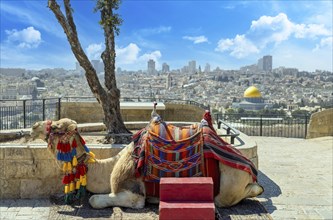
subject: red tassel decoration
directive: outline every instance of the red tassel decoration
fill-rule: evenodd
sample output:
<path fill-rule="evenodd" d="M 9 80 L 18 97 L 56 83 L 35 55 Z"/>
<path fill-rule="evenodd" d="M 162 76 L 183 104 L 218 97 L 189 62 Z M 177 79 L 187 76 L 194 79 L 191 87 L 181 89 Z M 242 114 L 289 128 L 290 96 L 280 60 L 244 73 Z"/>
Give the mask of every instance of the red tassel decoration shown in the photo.
<path fill-rule="evenodd" d="M 70 175 L 69 181 L 70 179 L 70 182 L 74 181 L 74 176 L 75 178 L 74 174 L 70 174 L 69 177 Z"/>
<path fill-rule="evenodd" d="M 79 179 L 80 178 L 80 174 L 78 170 L 77 170 L 75 174 L 75 179 Z"/>
<path fill-rule="evenodd" d="M 60 151 L 61 149 L 61 142 L 59 141 L 57 145 L 57 150 Z"/>
<path fill-rule="evenodd" d="M 67 144 L 65 143 L 63 143 L 63 152 L 65 153 L 69 152 L 67 150 Z"/>
<path fill-rule="evenodd" d="M 70 179 L 69 181 L 70 178 L 69 175 L 65 175 L 63 178 L 62 183 L 65 184 L 69 184 L 70 183 Z"/>
<path fill-rule="evenodd" d="M 76 139 L 74 137 L 72 144 L 72 148 L 76 148 L 77 146 Z"/>
<path fill-rule="evenodd" d="M 80 177 L 82 175 L 82 171 L 81 167 L 83 166 L 79 165 L 77 168 L 77 172 L 79 175 Z"/>
<path fill-rule="evenodd" d="M 82 166 L 82 172 L 84 176 L 86 173 L 86 167 L 84 166 Z"/>
<path fill-rule="evenodd" d="M 65 148 L 66 152 L 65 150 L 66 153 L 70 152 L 70 144 L 69 143 L 65 143 Z"/>
<path fill-rule="evenodd" d="M 63 152 L 64 152 L 65 148 L 64 150 L 64 143 L 60 143 L 60 151 Z"/>

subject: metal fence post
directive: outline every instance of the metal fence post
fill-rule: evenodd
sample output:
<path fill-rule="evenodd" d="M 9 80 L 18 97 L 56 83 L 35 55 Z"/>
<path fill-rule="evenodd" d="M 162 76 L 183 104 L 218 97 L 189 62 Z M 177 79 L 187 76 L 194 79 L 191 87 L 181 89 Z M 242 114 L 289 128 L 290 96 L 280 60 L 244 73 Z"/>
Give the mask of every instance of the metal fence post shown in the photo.
<path fill-rule="evenodd" d="M 262 119 L 262 115 L 260 115 L 260 136 L 262 136 L 262 125 L 263 127 Z"/>
<path fill-rule="evenodd" d="M 308 118 L 306 117 L 308 117 L 305 113 L 305 133 L 304 138 L 306 138 L 307 134 L 307 130 Z"/>
<path fill-rule="evenodd" d="M 43 99 L 42 102 L 42 114 L 43 112 L 42 116 L 43 122 L 45 119 L 45 99 Z"/>
<path fill-rule="evenodd" d="M 62 97 L 58 98 L 58 120 L 60 120 L 61 116 L 61 111 L 60 113 L 61 109 L 61 98 Z"/>
<path fill-rule="evenodd" d="M 23 100 L 23 125 L 25 129 L 26 127 L 26 100 Z"/>

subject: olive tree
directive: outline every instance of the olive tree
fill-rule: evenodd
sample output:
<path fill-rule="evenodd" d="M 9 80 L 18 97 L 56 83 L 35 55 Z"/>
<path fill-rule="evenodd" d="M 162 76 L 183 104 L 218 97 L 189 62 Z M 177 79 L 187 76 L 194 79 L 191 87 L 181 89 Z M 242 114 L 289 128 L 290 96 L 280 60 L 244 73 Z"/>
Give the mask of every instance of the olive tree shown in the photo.
<path fill-rule="evenodd" d="M 115 35 L 119 35 L 119 27 L 123 21 L 115 11 L 119 8 L 120 0 L 96 0 L 95 12 L 99 11 L 101 16 L 100 24 L 104 32 L 105 49 L 102 53 L 101 56 L 104 66 L 104 87 L 101 83 L 94 68 L 86 54 L 82 48 L 78 35 L 73 17 L 73 11 L 70 0 L 63 0 L 64 9 L 63 10 L 56 0 L 48 0 L 48 6 L 54 14 L 63 29 L 69 43 L 72 51 L 78 62 L 85 72 L 85 76 L 92 92 L 103 109 L 104 117 L 104 123 L 106 126 L 108 134 L 106 137 L 107 142 L 111 140 L 115 143 L 128 143 L 131 137 L 131 133 L 124 124 L 120 111 L 120 91 L 117 87 L 115 71 L 115 60 L 116 56 L 115 47 Z"/>

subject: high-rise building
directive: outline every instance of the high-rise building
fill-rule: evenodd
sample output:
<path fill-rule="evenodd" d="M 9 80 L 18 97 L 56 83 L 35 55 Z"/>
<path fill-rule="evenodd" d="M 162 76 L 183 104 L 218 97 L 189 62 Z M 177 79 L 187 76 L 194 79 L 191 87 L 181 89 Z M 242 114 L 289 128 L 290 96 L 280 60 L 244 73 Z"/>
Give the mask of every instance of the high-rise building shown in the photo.
<path fill-rule="evenodd" d="M 257 66 L 259 70 L 264 71 L 271 72 L 272 70 L 272 56 L 268 55 L 267 55 L 265 56 L 264 56 L 258 60 L 258 62 Z"/>
<path fill-rule="evenodd" d="M 165 73 L 170 72 L 170 68 L 168 64 L 167 63 L 163 63 L 162 66 L 162 73 Z"/>
<path fill-rule="evenodd" d="M 204 71 L 206 73 L 210 73 L 210 64 L 206 63 Z"/>
<path fill-rule="evenodd" d="M 167 76 L 166 83 L 166 89 L 170 89 L 172 86 L 172 80 L 170 72 L 169 72 Z"/>
<path fill-rule="evenodd" d="M 192 74 L 196 72 L 196 61 L 192 60 L 191 62 L 190 60 L 188 67 L 189 65 L 189 73 L 193 73 Z"/>
<path fill-rule="evenodd" d="M 151 59 L 148 61 L 148 69 L 147 70 L 148 74 L 154 74 L 156 72 L 155 67 L 155 61 Z"/>
<path fill-rule="evenodd" d="M 272 71 L 272 56 L 268 55 L 267 55 L 263 57 L 263 70 L 266 71 Z"/>

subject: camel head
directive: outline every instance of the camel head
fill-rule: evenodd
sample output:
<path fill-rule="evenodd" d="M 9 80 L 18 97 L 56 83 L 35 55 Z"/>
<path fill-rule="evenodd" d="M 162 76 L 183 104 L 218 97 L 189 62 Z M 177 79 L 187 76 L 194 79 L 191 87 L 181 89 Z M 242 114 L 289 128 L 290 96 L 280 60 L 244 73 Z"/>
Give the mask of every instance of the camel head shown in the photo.
<path fill-rule="evenodd" d="M 46 121 L 38 121 L 37 123 L 36 121 L 32 128 L 30 134 L 31 139 L 33 140 L 37 139 L 41 139 L 46 141 L 47 137 L 47 132 L 48 134 L 46 127 L 48 122 Z"/>
<path fill-rule="evenodd" d="M 44 121 L 39 121 L 34 124 L 30 133 L 30 135 L 33 140 L 37 139 L 41 139 L 45 141 L 47 141 L 48 137 L 52 131 L 52 133 L 59 132 L 64 132 L 73 131 L 78 128 L 77 127 L 77 123 L 73 120 L 66 118 L 64 118 L 57 121 L 49 121 L 51 120 Z"/>
<path fill-rule="evenodd" d="M 36 139 L 41 139 L 48 143 L 48 147 L 51 151 L 52 153 L 56 153 L 56 151 L 57 145 L 60 139 L 65 135 L 67 135 L 68 140 L 65 141 L 68 142 L 72 143 L 75 138 L 78 147 L 77 148 L 78 154 L 80 155 L 84 153 L 84 148 L 81 142 L 80 136 L 78 135 L 77 130 L 77 123 L 73 120 L 66 118 L 64 118 L 57 121 L 51 121 L 49 120 L 36 122 L 33 126 L 30 135 L 33 140 Z M 70 133 L 71 135 L 68 136 Z"/>

